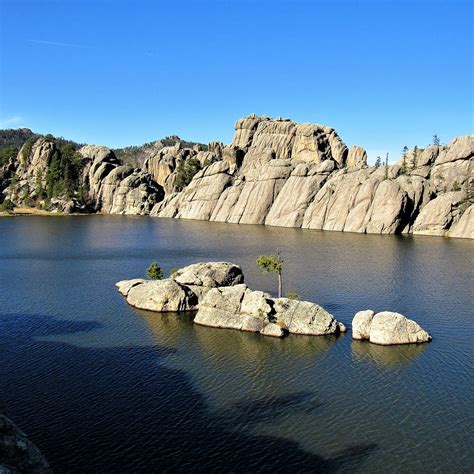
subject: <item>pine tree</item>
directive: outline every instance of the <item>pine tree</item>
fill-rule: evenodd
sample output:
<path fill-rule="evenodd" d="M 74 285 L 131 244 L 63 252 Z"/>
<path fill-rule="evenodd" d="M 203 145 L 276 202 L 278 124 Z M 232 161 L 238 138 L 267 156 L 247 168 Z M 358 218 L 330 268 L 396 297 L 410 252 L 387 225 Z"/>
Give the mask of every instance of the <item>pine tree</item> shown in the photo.
<path fill-rule="evenodd" d="M 163 272 L 162 270 L 157 263 L 158 262 L 152 262 L 150 266 L 148 268 L 146 274 L 147 278 L 155 280 L 161 280 L 163 277 Z"/>
<path fill-rule="evenodd" d="M 407 173 L 407 169 L 406 156 L 409 149 L 406 145 L 403 147 L 402 154 L 402 163 L 401 172 L 402 174 L 406 174 Z"/>

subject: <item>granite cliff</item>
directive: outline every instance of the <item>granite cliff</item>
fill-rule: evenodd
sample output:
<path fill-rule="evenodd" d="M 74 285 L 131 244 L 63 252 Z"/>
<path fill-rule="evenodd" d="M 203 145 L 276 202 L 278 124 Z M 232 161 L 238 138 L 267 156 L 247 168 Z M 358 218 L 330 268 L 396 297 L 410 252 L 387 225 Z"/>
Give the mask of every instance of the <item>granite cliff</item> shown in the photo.
<path fill-rule="evenodd" d="M 435 145 L 409 152 L 402 161 L 394 165 L 371 167 L 367 166 L 367 154 L 361 146 L 348 149 L 334 130 L 323 125 L 297 124 L 288 120 L 252 116 L 237 121 L 233 143 L 228 147 L 221 146 L 218 155 L 211 163 L 198 173 L 182 192 L 167 195 L 163 201 L 154 206 L 151 215 L 162 217 L 184 218 L 246 224 L 263 224 L 277 226 L 364 233 L 409 233 L 474 238 L 473 184 L 472 167 L 474 152 L 474 135 L 457 137 L 446 146 Z"/>
<path fill-rule="evenodd" d="M 126 214 L 149 214 L 153 216 L 246 224 L 255 224 L 323 230 L 381 234 L 408 233 L 470 238 L 474 238 L 474 180 L 473 175 L 474 135 L 456 137 L 446 145 L 433 145 L 408 151 L 395 165 L 367 166 L 367 152 L 360 146 L 347 147 L 333 128 L 316 124 L 297 124 L 288 119 L 274 119 L 252 115 L 236 121 L 234 141 L 229 145 L 214 141 L 205 146 L 178 141 L 169 146 L 159 146 L 147 155 L 141 168 L 124 165 L 109 148 L 98 146 L 83 146 L 75 151 L 73 163 L 76 171 L 75 184 L 68 192 L 51 193 L 48 179 L 59 146 L 54 141 L 43 136 L 29 146 L 25 144 L 16 157 L 3 166 L 0 187 L 0 200 L 10 200 L 16 205 L 30 204 L 64 212 L 96 212 Z M 49 189 L 46 200 L 39 190 Z"/>

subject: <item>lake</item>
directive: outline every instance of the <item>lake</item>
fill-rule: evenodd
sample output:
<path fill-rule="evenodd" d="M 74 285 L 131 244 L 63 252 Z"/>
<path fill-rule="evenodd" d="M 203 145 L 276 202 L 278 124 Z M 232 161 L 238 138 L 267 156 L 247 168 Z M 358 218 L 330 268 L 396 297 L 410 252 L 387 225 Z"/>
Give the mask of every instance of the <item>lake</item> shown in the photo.
<path fill-rule="evenodd" d="M 103 216 L 35 217 L 0 218 L 0 406 L 38 445 L 56 472 L 253 472 L 384 472 L 472 472 L 474 386 L 473 273 L 473 241 L 419 236 L 366 235 L 139 217 Z M 275 293 L 277 285 L 275 275 L 262 275 L 254 264 L 257 256 L 280 250 L 284 259 L 283 288 L 321 305 L 350 328 L 347 334 L 337 337 L 291 335 L 281 340 L 248 333 L 194 326 L 191 314 L 159 314 L 131 309 L 113 285 L 119 280 L 142 277 L 151 261 L 156 260 L 165 271 L 199 261 L 231 261 L 242 266 L 249 287 Z M 386 347 L 351 340 L 350 323 L 355 312 L 365 309 L 398 311 L 415 320 L 434 337 L 430 344 Z"/>

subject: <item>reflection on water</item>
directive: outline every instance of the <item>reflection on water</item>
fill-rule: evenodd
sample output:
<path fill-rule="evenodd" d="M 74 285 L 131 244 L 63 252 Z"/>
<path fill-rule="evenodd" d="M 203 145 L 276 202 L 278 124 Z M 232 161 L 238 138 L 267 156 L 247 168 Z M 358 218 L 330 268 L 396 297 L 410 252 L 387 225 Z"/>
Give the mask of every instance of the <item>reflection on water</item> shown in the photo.
<path fill-rule="evenodd" d="M 470 415 L 474 402 L 474 382 L 468 365 L 473 356 L 472 293 L 473 242 L 425 237 L 363 235 L 120 216 L 0 219 L 0 404 L 46 453 L 57 472 L 115 472 L 196 471 L 352 471 L 375 472 L 402 470 L 409 472 L 473 472 L 470 440 L 474 438 Z M 190 314 L 158 314 L 132 309 L 115 289 L 115 281 L 143 275 L 151 260 L 159 261 L 166 275 L 170 269 L 198 261 L 227 260 L 241 264 L 250 287 L 274 293 L 276 284 L 274 275 L 260 275 L 254 259 L 279 247 L 285 259 L 284 278 L 286 289 L 296 291 L 305 299 L 319 303 L 350 328 L 342 337 L 290 336 L 282 340 L 238 331 L 215 329 L 194 325 Z M 355 312 L 365 309 L 398 311 L 417 321 L 435 337 L 430 345 L 385 347 L 351 340 L 350 323 Z"/>
<path fill-rule="evenodd" d="M 351 347 L 353 356 L 356 360 L 372 362 L 381 367 L 397 367 L 408 364 L 420 356 L 423 351 L 427 349 L 429 344 L 412 344 L 388 346 L 373 344 L 367 341 L 352 340 Z"/>

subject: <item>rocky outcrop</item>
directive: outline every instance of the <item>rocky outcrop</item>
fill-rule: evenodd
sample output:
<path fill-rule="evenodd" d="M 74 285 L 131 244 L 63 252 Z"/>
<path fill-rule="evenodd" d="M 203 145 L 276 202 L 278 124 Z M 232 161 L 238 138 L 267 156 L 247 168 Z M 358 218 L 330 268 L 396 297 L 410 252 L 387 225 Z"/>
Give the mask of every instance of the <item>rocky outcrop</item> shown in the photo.
<path fill-rule="evenodd" d="M 432 337 L 415 322 L 398 313 L 386 311 L 375 314 L 372 310 L 367 310 L 356 313 L 352 322 L 352 331 L 353 339 L 368 340 L 373 343 L 383 345 L 391 345 L 415 343 L 422 343 L 431 341 Z"/>
<path fill-rule="evenodd" d="M 48 463 L 40 451 L 12 421 L 4 415 L 0 414 L 0 473 L 9 474 L 19 473 L 48 474 L 52 472 Z"/>
<path fill-rule="evenodd" d="M 357 146 L 352 146 L 349 150 L 347 159 L 346 164 L 347 167 L 351 167 L 360 168 L 367 166 L 367 154 L 364 148 Z"/>
<path fill-rule="evenodd" d="M 153 208 L 151 214 L 155 216 L 193 219 L 246 224 L 263 224 L 277 226 L 364 233 L 424 233 L 432 235 L 470 236 L 470 228 L 450 233 L 468 206 L 466 185 L 472 170 L 474 135 L 459 137 L 445 146 L 433 145 L 425 149 L 414 149 L 406 155 L 403 163 L 378 167 L 367 167 L 367 154 L 362 147 L 352 147 L 348 150 L 333 129 L 321 125 L 297 124 L 287 119 L 271 119 L 267 117 L 250 116 L 237 121 L 234 140 L 230 148 L 240 158 L 219 160 L 201 171 L 182 192 L 171 195 Z M 463 226 L 470 227 L 470 220 L 465 218 Z"/>
<path fill-rule="evenodd" d="M 175 272 L 165 280 L 150 280 L 137 279 L 120 281 L 116 285 L 120 293 L 126 297 L 129 304 L 137 308 L 160 312 L 198 311 L 194 320 L 195 324 L 220 328 L 234 329 L 251 332 L 258 332 L 265 336 L 282 337 L 287 333 L 311 335 L 322 335 L 337 334 L 346 330 L 345 326 L 317 304 L 285 298 L 273 298 L 268 294 L 261 291 L 253 291 L 244 284 L 244 277 L 239 266 L 225 262 L 210 262 L 190 265 Z"/>
<path fill-rule="evenodd" d="M 276 337 L 281 337 L 287 332 L 295 334 L 315 335 L 322 335 L 337 334 L 345 331 L 345 327 L 336 321 L 333 316 L 318 305 L 313 303 L 280 298 L 275 299 L 266 293 L 249 289 L 245 284 L 235 286 L 216 288 L 208 292 L 200 303 L 198 312 L 194 320 L 196 324 L 213 327 L 231 329 L 252 332 L 258 332 L 263 335 L 270 335 Z"/>
<path fill-rule="evenodd" d="M 137 279 L 120 281 L 116 285 L 120 293 L 126 297 L 128 303 L 136 308 L 160 312 L 195 311 L 202 298 L 214 287 L 235 285 L 243 282 L 244 278 L 241 269 L 236 265 L 225 262 L 210 262 L 190 265 L 177 271 L 167 279 L 161 280 L 149 280 Z"/>
<path fill-rule="evenodd" d="M 125 214 L 150 214 L 154 216 L 246 224 L 260 224 L 321 230 L 384 234 L 409 233 L 472 238 L 473 171 L 474 135 L 456 137 L 447 145 L 431 145 L 424 149 L 416 147 L 405 154 L 397 164 L 367 167 L 367 153 L 362 147 L 352 146 L 349 150 L 333 128 L 317 124 L 298 124 L 288 119 L 251 115 L 236 121 L 233 142 L 227 146 L 220 142 L 211 142 L 207 147 L 178 141 L 172 146 L 152 146 L 142 169 L 124 166 L 107 147 L 87 146 L 80 150 L 82 175 L 78 192 L 71 196 L 48 201 L 48 207 L 65 212 L 85 211 Z M 3 197 L 19 204 L 30 198 L 32 188 L 39 186 L 45 189 L 47 170 L 58 148 L 50 139 L 40 138 L 25 156 L 25 145 L 12 169 L 5 174 L 10 182 L 0 184 Z M 16 184 L 11 182 L 16 172 Z"/>
<path fill-rule="evenodd" d="M 449 237 L 463 238 L 467 238 L 474 239 L 474 204 L 471 204 L 464 212 L 456 224 L 454 224 L 449 232 Z"/>
<path fill-rule="evenodd" d="M 415 221 L 413 229 L 413 233 L 417 234 L 434 235 L 444 235 L 450 228 L 453 223 L 459 220 L 461 213 L 460 205 L 464 199 L 464 192 L 456 191 L 458 192 L 448 192 L 437 197 L 431 201 L 423 208 Z"/>
<path fill-rule="evenodd" d="M 87 162 L 83 172 L 83 178 L 85 186 L 88 190 L 87 199 L 88 204 L 97 212 L 116 214 L 149 214 L 154 205 L 163 199 L 164 195 L 163 188 L 157 184 L 149 173 L 127 166 L 122 165 L 110 149 L 100 146 L 85 146 L 78 151 Z"/>
<path fill-rule="evenodd" d="M 4 198 L 10 199 L 16 206 L 37 206 L 50 211 L 70 212 L 98 212 L 118 214 L 149 214 L 154 205 L 164 198 L 163 188 L 156 183 L 150 174 L 142 170 L 123 165 L 107 147 L 92 145 L 85 146 L 76 151 L 70 148 L 65 152 L 53 137 L 44 137 L 37 140 L 33 145 L 25 144 L 12 165 L 13 169 L 12 176 L 9 184 L 3 192 Z M 63 164 L 67 152 L 69 163 Z"/>

